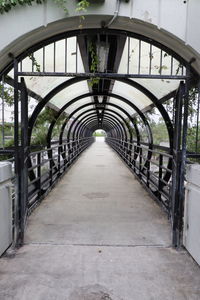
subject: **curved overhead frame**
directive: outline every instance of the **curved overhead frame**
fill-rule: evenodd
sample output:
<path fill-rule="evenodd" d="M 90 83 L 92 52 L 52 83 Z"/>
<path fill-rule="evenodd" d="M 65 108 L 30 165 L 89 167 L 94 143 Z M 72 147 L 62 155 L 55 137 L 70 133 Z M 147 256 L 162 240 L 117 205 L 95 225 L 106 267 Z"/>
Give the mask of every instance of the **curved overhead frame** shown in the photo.
<path fill-rule="evenodd" d="M 29 48 L 16 58 L 18 62 L 27 56 L 31 52 L 37 51 L 40 48 L 53 42 L 60 40 L 64 38 L 71 37 L 77 35 L 85 35 L 83 36 L 94 34 L 96 35 L 97 33 L 101 34 L 120 35 L 136 38 L 143 41 L 155 46 L 165 51 L 171 55 L 179 61 L 183 65 L 190 68 L 193 75 L 196 74 L 194 70 L 191 67 L 189 62 L 187 62 L 183 59 L 176 53 L 174 51 L 151 39 L 141 35 L 129 32 L 125 32 L 120 30 L 108 29 L 85 29 L 80 31 L 78 30 L 69 32 L 54 36 L 39 43 Z M 113 78 L 108 76 L 107 79 L 113 79 L 118 80 L 133 86 L 134 85 L 140 88 L 150 96 L 147 96 L 154 102 L 156 107 L 157 107 L 164 119 L 169 135 L 170 148 L 172 149 L 173 132 L 171 129 L 173 128 L 169 117 L 163 106 L 156 101 L 156 104 L 152 99 L 156 100 L 155 96 L 151 97 L 150 92 L 146 89 L 140 85 L 139 85 L 132 80 L 123 78 L 124 79 L 118 78 Z M 57 92 L 65 87 L 69 86 L 74 83 L 78 82 L 82 80 L 86 80 L 89 78 L 86 76 L 83 78 L 76 77 L 76 78 L 69 79 L 67 83 L 65 82 L 60 85 L 48 94 L 49 100 L 47 96 L 43 99 L 47 100 L 46 104 L 53 96 L 53 93 L 57 95 Z M 36 117 L 34 121 L 34 114 L 30 117 L 29 129 L 29 133 L 32 133 L 32 129 L 37 118 L 37 114 L 35 114 Z M 3 73 L 8 72 L 13 66 L 13 62 L 6 67 Z M 45 106 L 44 101 L 40 101 L 42 109 Z M 30 139 L 31 138 L 31 134 L 29 134 Z M 37 105 L 37 109 L 39 108 Z"/>
<path fill-rule="evenodd" d="M 88 112 L 88 111 L 89 110 L 85 111 L 78 115 L 77 118 L 75 118 L 70 126 L 70 128 L 68 130 L 68 137 L 67 135 L 68 139 L 69 139 L 72 129 L 74 133 L 75 131 L 78 126 L 78 123 L 75 129 L 74 127 L 74 131 L 73 129 L 73 125 L 77 122 L 82 122 L 85 117 L 85 115 L 82 119 L 78 119 L 82 116 Z M 109 109 L 105 110 L 108 111 L 109 111 L 113 113 L 120 118 L 121 118 L 124 123 L 127 127 L 129 131 L 130 137 L 132 140 L 132 133 L 129 125 L 123 117 L 122 118 L 120 114 L 119 114 L 113 110 Z M 90 110 L 95 110 L 96 113 L 96 108 Z M 62 144 L 62 139 L 60 141 Z M 74 140 L 74 136 L 73 134 L 73 138 Z M 112 115 L 110 114 L 109 114 L 110 116 Z M 124 129 L 124 126 L 123 127 Z"/>
<path fill-rule="evenodd" d="M 80 110 L 86 107 L 93 106 L 94 106 L 94 103 L 88 103 L 81 106 L 76 109 L 71 113 L 63 124 L 61 131 L 60 140 L 60 144 L 62 144 L 62 139 L 65 128 L 68 122 L 74 114 L 78 112 Z M 108 105 L 116 108 L 122 111 L 133 124 L 134 120 L 129 113 L 128 113 L 122 108 L 115 104 L 109 103 L 108 104 Z M 51 145 L 51 136 L 53 128 L 56 122 L 56 119 L 55 122 L 52 122 L 49 128 L 47 139 L 47 142 L 49 148 Z M 124 122 L 125 120 L 121 115 L 116 112 L 114 113 L 119 116 Z M 49 153 L 49 157 L 51 158 L 51 153 Z M 126 121 L 125 124 L 128 124 Z M 92 108 L 93 110 L 96 108 Z M 69 138 L 68 136 L 68 140 L 69 142 Z"/>
<path fill-rule="evenodd" d="M 70 114 L 65 122 L 64 122 L 61 130 L 64 132 L 65 127 L 67 124 L 67 123 L 72 116 L 80 110 L 84 108 L 93 105 L 94 107 L 94 103 L 88 103 L 81 106 L 76 109 Z M 111 106 L 116 108 L 120 110 L 119 111 L 123 112 L 132 123 L 135 127 L 136 124 L 134 118 L 126 111 L 121 107 L 115 104 L 111 103 L 107 103 L 107 106 Z M 56 117 L 55 119 L 51 124 L 49 127 L 49 130 L 47 136 L 47 145 L 50 146 L 51 142 L 51 138 L 53 129 L 55 124 L 56 124 Z M 62 111 L 58 113 L 58 118 L 61 114 L 66 108 L 65 107 L 69 104 L 67 104 L 59 111 Z M 89 94 L 85 94 L 82 98 L 89 96 L 87 95 Z M 149 129 L 151 133 L 151 129 L 149 127 Z M 152 135 L 151 136 L 152 138 Z M 152 141 L 151 142 L 152 144 Z"/>
<path fill-rule="evenodd" d="M 151 129 L 147 120 L 143 113 L 132 103 L 128 100 L 121 96 L 111 93 L 94 93 L 96 94 L 91 93 L 87 93 L 76 98 L 81 99 L 85 98 L 84 97 L 104 95 L 121 100 L 132 107 L 139 115 L 143 121 L 147 130 L 147 132 L 149 139 L 149 148 L 152 149 L 153 145 L 153 139 L 151 131 Z M 171 121 L 168 114 L 162 104 L 158 103 L 158 101 L 155 96 L 149 92 L 148 95 L 152 97 L 151 98 L 152 102 L 156 103 L 158 105 L 156 105 L 161 114 L 162 115 L 166 125 L 168 132 L 170 144 L 170 148 L 172 152 L 173 140 L 173 127 L 171 123 Z M 51 135 L 52 129 L 53 128 L 56 121 L 54 121 L 51 125 L 49 129 L 48 136 L 48 145 L 50 146 Z M 168 172 L 167 171 L 164 177 L 166 181 L 171 177 L 170 173 Z M 130 86 L 133 80 L 123 80 L 123 82 L 127 82 Z M 70 101 L 64 107 L 63 111 L 70 105 L 73 103 Z M 172 163 L 170 159 L 168 163 L 168 168 L 171 169 L 172 165 Z M 134 126 L 137 134 L 138 130 L 135 122 L 131 122 L 135 125 Z M 150 159 L 151 153 L 152 152 L 148 152 L 148 159 Z M 138 86 L 138 85 L 139 84 L 135 83 L 134 84 Z M 60 111 L 58 114 L 58 118 L 60 116 L 59 115 Z M 144 88 L 140 87 L 141 88 L 142 88 L 144 92 Z M 74 101 L 75 97 L 74 99 L 71 101 Z M 63 127 L 62 130 L 64 131 Z M 147 94 L 147 89 L 146 92 Z"/>
<path fill-rule="evenodd" d="M 36 121 L 39 114 L 43 109 L 48 102 L 57 94 L 64 89 L 72 85 L 81 81 L 86 80 L 86 78 L 84 78 L 84 79 L 80 77 L 81 78 L 72 78 L 62 83 L 56 87 L 45 96 L 42 101 L 39 102 L 35 108 L 30 118 L 29 117 L 28 133 L 29 140 L 28 142 L 30 146 L 32 131 Z"/>
<path fill-rule="evenodd" d="M 95 123 L 98 127 L 99 128 L 98 120 L 92 117 L 90 117 L 79 130 L 80 131 L 79 136 L 80 139 L 82 135 L 83 136 L 85 137 L 88 135 L 86 134 L 85 136 L 84 132 L 88 129 L 90 131 L 91 131 L 89 125 L 91 123 Z M 110 125 L 110 126 L 112 130 L 116 130 L 116 124 L 112 121 L 111 120 L 106 118 L 105 123 L 105 124 Z M 113 136 L 116 138 L 119 138 L 118 134 L 117 136 Z"/>
<path fill-rule="evenodd" d="M 97 28 L 89 28 L 85 29 L 82 29 L 64 32 L 55 35 L 49 38 L 43 40 L 29 47 L 22 53 L 16 57 L 16 60 L 20 62 L 22 60 L 28 56 L 29 54 L 34 52 L 40 49 L 45 46 L 63 39 L 78 36 L 84 36 L 101 34 L 114 35 L 129 37 L 134 38 L 140 40 L 157 47 L 158 48 L 165 51 L 167 53 L 177 60 L 183 65 L 186 66 L 190 65 L 190 62 L 188 62 L 184 59 L 181 56 L 171 49 L 157 41 L 151 38 L 145 36 L 138 33 L 134 33 L 132 32 L 119 29 Z M 3 75 L 7 74 L 14 66 L 13 61 L 12 60 L 4 69 L 0 71 L 0 77 Z M 196 73 L 193 67 L 190 68 L 195 75 Z"/>
<path fill-rule="evenodd" d="M 68 121 L 70 120 L 72 116 L 80 110 L 91 105 L 94 106 L 94 103 L 88 103 L 81 106 L 76 109 L 69 115 L 67 119 L 64 123 L 62 127 L 62 131 L 64 132 L 65 126 L 66 126 Z M 130 114 L 121 107 L 118 106 L 118 105 L 111 103 L 107 103 L 108 106 L 111 106 L 116 108 L 122 111 L 133 124 L 135 124 L 134 120 Z M 50 125 L 47 137 L 47 147 L 50 148 L 51 144 L 51 139 L 53 128 L 56 122 L 56 118 Z M 150 151 L 148 151 L 146 163 L 145 161 L 144 166 L 145 168 L 147 163 L 150 158 L 151 160 L 152 152 Z M 63 106 L 58 114 L 58 118 L 62 112 L 63 111 L 67 108 L 65 108 L 68 104 L 68 103 L 64 106 Z M 49 158 L 53 160 L 51 151 L 49 151 L 48 154 Z M 149 149 L 152 149 L 153 142 L 152 140 L 150 144 L 149 142 Z M 149 136 L 152 138 L 151 130 L 149 126 L 148 127 L 151 135 Z M 87 94 L 83 97 L 82 95 L 82 98 L 86 97 L 89 95 Z M 148 124 L 147 120 L 144 121 Z M 112 95 L 111 93 L 110 95 Z"/>
<path fill-rule="evenodd" d="M 80 136 L 83 136 L 81 135 L 85 136 L 84 132 L 85 133 L 87 129 L 87 127 L 90 131 L 91 133 L 91 124 L 93 124 L 97 126 L 97 129 L 99 129 L 98 121 L 96 120 L 94 120 L 90 119 L 92 120 L 88 120 L 86 124 L 84 124 L 86 125 L 82 127 L 80 131 Z M 111 124 L 109 120 L 105 120 L 105 123 L 107 126 L 110 125 L 112 130 L 116 129 L 115 128 L 115 126 Z M 111 137 L 115 138 L 119 138 L 117 137 L 116 137 L 111 134 Z M 101 128 L 102 130 L 102 127 Z"/>
<path fill-rule="evenodd" d="M 40 48 L 45 46 L 60 39 L 76 35 L 88 35 L 101 33 L 105 34 L 120 35 L 137 38 L 139 40 L 141 40 L 157 47 L 162 50 L 163 50 L 172 55 L 172 59 L 175 58 L 186 67 L 187 71 L 186 75 L 181 78 L 186 80 L 189 87 L 189 80 L 194 79 L 195 72 L 194 72 L 190 65 L 193 62 L 187 62 L 183 59 L 176 53 L 175 53 L 170 49 L 151 39 L 140 35 L 118 30 L 100 29 L 98 30 L 94 29 L 90 30 L 86 30 L 69 32 L 54 36 L 49 39 L 44 40 L 40 43 L 29 48 L 20 55 L 14 60 L 15 64 L 15 74 L 14 80 L 15 92 L 14 90 L 15 98 L 15 109 L 16 119 L 15 133 L 16 157 L 15 161 L 17 166 L 16 171 L 18 177 L 16 178 L 20 179 L 20 171 L 18 174 L 19 166 L 20 162 L 24 163 L 21 158 L 20 140 L 23 138 L 18 139 L 18 129 L 19 125 L 18 118 L 18 92 L 20 88 L 20 85 L 18 81 L 18 76 L 29 76 L 31 72 L 22 74 L 23 72 L 18 71 L 18 63 L 29 54 L 35 52 Z M 105 113 L 104 116 L 104 110 L 108 111 L 107 107 L 112 106 L 118 109 L 125 114 L 135 127 L 136 129 L 137 125 L 134 119 L 130 114 L 125 113 L 126 111 L 121 107 L 115 104 L 107 102 L 105 108 L 103 111 L 104 118 L 102 123 L 99 125 L 99 119 L 95 116 L 86 117 L 82 126 L 77 127 L 77 136 L 83 136 L 89 134 L 91 135 L 93 129 L 99 126 L 107 129 L 109 133 L 112 130 L 116 130 L 117 121 L 113 122 L 110 116 Z M 132 102 L 121 96 L 113 93 L 95 93 L 88 93 L 87 96 L 100 96 L 111 97 L 118 100 L 122 101 L 127 104 L 135 110 L 142 120 L 146 128 L 148 136 L 148 145 L 150 149 L 153 149 L 153 139 L 150 126 L 145 116 L 137 106 L 137 103 L 135 106 Z M 172 125 L 169 117 L 163 106 L 160 105 L 155 97 L 149 94 L 150 92 L 146 90 L 142 86 L 143 94 L 145 92 L 150 96 L 150 98 L 162 115 L 169 133 L 169 137 L 171 152 L 172 150 L 173 134 Z M 29 135 L 31 139 L 32 130 L 35 122 L 37 118 L 38 114 L 45 105 L 52 97 L 53 93 L 49 93 L 42 102 L 41 106 L 37 106 L 35 111 L 30 120 Z M 134 77 L 134 73 L 129 75 L 127 70 L 124 74 L 112 74 L 113 80 L 119 80 L 130 85 L 136 85 L 132 80 L 128 79 L 124 79 L 126 77 Z M 56 119 L 50 125 L 47 137 L 48 144 L 52 143 L 51 142 L 52 131 L 56 123 Z M 85 78 L 74 78 L 69 80 L 67 84 L 69 86 L 74 83 L 84 80 L 89 79 L 83 74 Z M 167 175 L 170 179 L 171 172 L 167 171 L 163 177 L 167 182 Z M 65 83 L 57 87 L 53 90 L 56 95 L 60 87 L 67 85 Z M 64 74 L 59 76 L 76 76 L 79 74 L 72 73 L 71 75 L 68 73 L 62 73 Z M 149 160 L 151 156 L 152 152 L 147 148 L 147 160 Z M 83 99 L 83 97 L 87 97 L 85 94 L 73 99 L 77 101 Z M 5 75 L 9 68 L 14 65 L 12 62 L 6 69 L 5 73 L 0 73 L 0 78 L 2 74 Z M 99 77 L 103 78 L 103 76 L 109 79 L 109 75 L 108 73 L 104 75 L 100 73 Z M 57 116 L 58 118 L 63 111 L 67 108 L 62 107 Z M 42 72 L 37 74 L 33 74 L 33 76 L 45 76 Z M 90 105 L 94 105 L 94 103 L 88 103 L 81 108 L 86 107 Z M 183 151 L 186 151 L 184 144 L 187 140 L 183 140 Z M 72 113 L 70 116 L 79 111 L 81 107 L 80 107 Z M 159 182 L 162 175 L 162 172 L 159 172 Z M 113 78 L 118 76 L 117 75 L 121 76 L 123 79 Z M 22 151 L 26 150 L 22 142 Z M 181 76 L 173 76 L 175 77 L 180 80 Z M 53 74 L 48 76 L 56 76 L 54 70 Z M 98 76 L 98 74 L 92 74 L 93 77 Z M 183 162 L 185 161 L 184 152 L 183 153 Z M 17 182 L 19 191 L 21 186 Z M 71 101 L 66 105 L 70 105 L 73 103 Z M 49 156 L 52 149 L 47 152 Z M 184 125 L 187 119 L 185 116 Z M 192 75 L 189 75 L 189 71 L 191 71 Z M 153 77 L 159 78 L 159 75 Z M 167 170 L 172 168 L 168 166 Z M 144 167 L 146 162 L 144 162 L 143 165 Z M 178 209 L 176 212 L 181 212 Z M 162 60 L 162 53 L 161 55 L 161 62 Z M 176 214 L 175 215 L 175 222 L 176 220 Z M 186 87 L 186 93 L 188 90 Z M 138 75 L 136 73 L 136 78 Z M 53 162 L 53 158 L 51 157 L 51 158 Z M 144 76 L 148 76 L 148 74 Z M 112 79 L 111 75 L 110 79 Z M 88 75 L 89 73 L 85 74 Z M 30 139 L 29 144 L 30 146 Z M 160 183 L 159 188 L 160 190 Z M 186 128 L 185 131 L 186 134 Z"/>
<path fill-rule="evenodd" d="M 71 113 L 63 124 L 62 126 L 60 138 L 59 137 L 60 144 L 62 144 L 64 129 L 65 131 L 65 127 L 70 119 L 72 118 L 75 113 L 84 108 L 90 106 L 94 106 L 94 103 L 88 103 L 81 106 L 76 109 Z M 51 139 L 52 133 L 54 126 L 56 123 L 56 121 L 69 104 L 68 102 L 66 105 L 62 107 L 60 111 L 58 113 L 58 118 L 54 118 L 56 119 L 51 123 L 47 136 L 47 147 L 50 148 L 51 144 Z M 133 124 L 134 124 L 134 119 L 122 108 L 115 104 L 109 103 L 107 105 L 114 107 L 122 111 Z M 51 151 L 49 151 L 48 154 L 49 158 L 52 159 L 52 164 L 53 162 L 53 160 Z M 125 120 L 125 124 L 128 124 L 124 118 L 119 114 L 118 115 L 124 122 Z M 149 155 L 151 155 L 151 152 L 149 152 Z M 114 113 L 117 115 L 117 112 Z M 68 136 L 68 140 L 69 142 L 69 138 Z M 87 95 L 84 96 L 87 97 Z M 79 97 L 78 97 L 76 98 L 81 98 Z M 76 101 L 78 101 L 77 99 Z M 130 132 L 131 134 L 131 131 Z"/>
<path fill-rule="evenodd" d="M 127 138 L 127 135 L 126 130 L 122 123 L 119 121 L 117 117 L 115 119 L 113 115 L 112 116 L 109 120 L 115 126 L 113 127 L 117 130 L 119 138 Z M 92 112 L 82 118 L 83 119 L 87 119 L 82 123 L 81 121 L 81 125 L 79 122 L 75 127 L 77 128 L 76 133 L 74 128 L 73 133 L 74 137 L 71 139 L 74 140 L 79 137 L 78 136 L 79 130 L 84 126 L 88 119 L 92 118 L 97 120 L 98 124 L 99 124 L 98 120 L 96 116 L 95 112 Z M 94 109 L 90 109 L 89 111 L 94 111 Z M 110 113 L 109 115 L 111 115 Z"/>
<path fill-rule="evenodd" d="M 113 128 L 109 126 L 111 125 L 108 124 L 104 124 L 102 128 L 106 133 L 107 136 L 110 136 L 110 132 L 111 132 Z M 90 127 L 91 136 L 93 133 L 93 132 L 97 130 L 98 129 L 98 125 L 94 125 Z"/>
<path fill-rule="evenodd" d="M 152 93 L 147 89 L 138 83 L 132 80 L 123 78 L 115 78 L 116 81 L 119 81 L 129 85 L 137 89 L 143 93 L 152 101 L 159 111 L 165 123 L 168 133 L 170 148 L 171 149 L 172 149 L 173 143 L 173 126 L 170 119 L 168 114 L 164 107 Z M 85 78 L 79 77 L 81 78 L 77 77 L 68 80 L 62 83 L 51 91 L 48 95 L 46 95 L 42 101 L 38 103 L 29 120 L 29 139 L 31 138 L 32 132 L 33 127 L 37 119 L 37 117 L 42 110 L 45 106 L 52 98 L 54 96 L 61 91 L 66 88 L 78 82 L 83 81 L 88 79 L 88 77 L 83 77 Z M 114 79 L 113 77 L 109 77 L 108 79 Z M 29 141 L 29 146 L 30 144 L 30 139 Z"/>
<path fill-rule="evenodd" d="M 117 117 L 112 115 L 108 113 L 107 112 L 106 118 L 109 117 L 109 119 L 115 123 L 116 123 L 115 127 L 116 135 L 117 136 L 121 139 L 127 139 L 127 133 L 125 128 L 123 124 Z M 79 131 L 82 127 L 83 125 L 84 127 L 84 123 L 80 125 L 78 123 L 78 125 L 75 129 L 73 133 L 73 139 L 74 139 L 78 136 L 79 132 Z M 83 121 L 86 122 L 86 121 L 87 120 Z M 99 122 L 98 125 L 99 127 Z"/>
<path fill-rule="evenodd" d="M 126 79 L 118 79 L 118 80 L 137 88 L 148 96 L 156 106 L 162 115 L 168 130 L 169 138 L 170 142 L 170 146 L 172 146 L 173 136 L 173 127 L 169 118 L 168 114 L 162 105 L 158 101 L 156 97 L 146 89 L 137 83 L 132 80 Z M 72 84 L 88 79 L 86 78 L 73 78 L 63 83 L 50 92 L 37 106 L 29 121 L 29 138 L 31 138 L 31 134 L 32 130 L 31 126 L 33 126 L 37 117 L 37 116 L 42 109 L 49 100 L 60 91 L 65 88 Z M 82 95 L 67 103 L 67 107 L 68 106 L 72 104 L 76 101 L 83 98 L 83 96 Z M 129 102 L 128 104 L 132 104 L 133 109 L 139 113 L 141 115 L 140 111 L 136 106 Z M 120 101 L 123 97 L 116 95 Z M 89 92 L 88 96 L 93 96 L 94 94 Z M 137 134 L 138 131 L 137 126 L 134 126 Z M 168 167 L 171 168 L 171 163 L 170 161 Z M 125 102 L 127 103 L 128 99 L 124 99 L 126 100 Z M 144 119 L 146 117 L 143 117 L 143 121 Z M 132 123 L 135 124 L 135 122 Z"/>
<path fill-rule="evenodd" d="M 145 116 L 135 105 L 125 98 L 121 96 L 111 93 L 87 93 L 82 95 L 75 98 L 64 105 L 60 110 L 55 118 L 52 122 L 49 128 L 47 136 L 47 145 L 50 146 L 52 133 L 54 127 L 56 123 L 56 122 L 62 113 L 72 104 L 79 100 L 81 100 L 88 97 L 95 96 L 106 96 L 114 98 L 122 101 L 130 106 L 134 110 L 138 113 L 142 120 L 145 126 L 148 136 L 149 141 L 148 141 L 150 149 L 151 147 L 152 149 L 153 142 L 153 138 L 150 126 Z M 120 110 L 125 114 L 135 127 L 136 125 L 135 119 L 125 110 L 121 107 L 115 104 L 111 103 L 107 102 L 109 103 L 106 103 L 106 106 L 111 105 L 116 108 Z M 67 121 L 72 117 L 74 113 L 78 112 L 81 109 L 88 106 L 89 105 L 94 105 L 94 103 L 89 103 L 84 105 L 83 105 L 71 113 L 68 117 Z"/>
<path fill-rule="evenodd" d="M 172 151 L 173 143 L 173 126 L 169 116 L 166 110 L 162 104 L 161 104 L 156 96 L 147 89 L 138 83 L 134 81 L 127 78 L 127 79 L 120 78 L 116 80 L 119 81 L 131 86 L 142 92 L 145 95 L 151 100 L 160 113 L 165 123 L 168 133 L 169 143 L 171 151 Z"/>
<path fill-rule="evenodd" d="M 97 120 L 90 120 L 89 122 L 88 120 L 87 127 L 83 127 L 82 129 L 82 133 L 84 136 L 84 132 L 85 132 L 88 127 L 91 135 L 94 132 L 94 127 L 95 129 L 95 130 L 100 128 L 99 127 Z M 105 126 L 107 127 L 108 133 L 112 130 L 115 129 L 107 120 L 104 125 Z M 104 128 L 106 127 L 102 127 L 102 129 Z"/>
<path fill-rule="evenodd" d="M 71 131 L 73 132 L 73 136 L 72 139 L 75 140 L 77 136 L 77 133 L 80 127 L 84 125 L 83 121 L 85 122 L 86 120 L 85 119 L 91 116 L 95 116 L 97 119 L 96 112 L 91 112 L 93 113 L 90 113 L 85 116 L 83 116 L 75 126 L 76 127 L 72 128 L 72 123 L 71 126 Z M 110 116 L 110 119 L 117 122 L 117 127 L 118 131 L 120 128 L 121 134 L 121 138 L 126 135 L 126 131 L 124 125 L 123 127 L 123 123 L 120 122 L 116 116 L 115 117 L 114 119 L 114 115 L 107 113 L 106 112 L 106 116 Z M 70 127 L 69 129 L 69 137 L 70 135 Z M 124 135 L 123 133 L 122 129 L 123 131 L 124 129 Z"/>
<path fill-rule="evenodd" d="M 102 128 L 106 133 L 107 136 L 113 137 L 112 133 L 111 135 L 113 129 L 114 130 L 116 129 L 114 128 L 110 125 L 108 124 L 104 124 L 102 127 Z M 87 133 L 85 133 L 89 136 L 93 136 L 91 135 L 93 134 L 95 130 L 99 129 L 99 125 L 96 123 L 97 124 L 87 129 Z"/>
<path fill-rule="evenodd" d="M 82 95 L 75 98 L 64 105 L 60 110 L 55 118 L 50 125 L 49 128 L 47 136 L 47 147 L 49 148 L 51 145 L 51 141 L 53 129 L 56 123 L 56 122 L 64 110 L 72 104 L 81 99 L 83 99 L 92 96 L 100 96 L 100 95 L 104 96 L 105 94 L 105 93 L 89 93 Z M 153 149 L 153 139 L 151 129 L 147 120 L 143 113 L 132 103 L 128 100 L 121 96 L 111 93 L 107 93 L 106 92 L 106 96 L 114 98 L 122 101 L 129 105 L 138 113 L 144 123 L 148 135 L 149 143 L 149 149 Z M 106 106 L 112 106 L 118 109 L 125 114 L 130 121 L 131 121 L 135 128 L 137 133 L 137 125 L 134 118 L 125 110 L 121 107 L 115 104 L 111 103 L 107 103 Z M 94 105 L 94 103 L 88 103 L 79 107 L 72 112 L 64 123 L 61 130 L 63 133 L 67 123 L 75 113 L 84 108 L 88 106 Z M 148 151 L 146 163 L 145 161 L 144 165 L 145 167 L 147 162 L 151 157 L 153 152 L 149 151 Z M 50 159 L 52 159 L 52 154 L 49 152 L 48 154 Z"/>
<path fill-rule="evenodd" d="M 114 121 L 114 119 L 109 118 L 111 117 L 106 117 L 105 120 L 106 121 L 114 126 L 112 127 L 119 133 L 115 136 L 121 139 L 125 138 L 126 139 L 127 139 L 126 132 L 124 134 L 126 136 L 123 136 L 123 133 L 124 132 L 120 132 L 118 126 L 119 123 Z M 89 121 L 93 120 L 97 122 L 97 123 L 99 127 L 99 124 L 98 119 L 93 116 L 91 116 L 87 118 L 82 126 L 78 128 L 77 132 L 77 136 L 78 140 L 80 138 L 82 134 L 82 130 L 86 128 L 84 127 L 88 127 L 87 126 L 88 121 Z"/>

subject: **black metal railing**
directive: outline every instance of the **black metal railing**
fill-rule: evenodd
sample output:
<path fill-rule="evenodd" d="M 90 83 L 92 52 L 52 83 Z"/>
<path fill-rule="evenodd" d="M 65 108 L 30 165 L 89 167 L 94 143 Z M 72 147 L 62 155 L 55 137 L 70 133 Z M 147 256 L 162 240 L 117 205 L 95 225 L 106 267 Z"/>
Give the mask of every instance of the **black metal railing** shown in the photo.
<path fill-rule="evenodd" d="M 32 207 L 43 198 L 54 185 L 61 176 L 72 164 L 83 151 L 95 140 L 92 136 L 88 138 L 84 138 L 77 140 L 72 140 L 68 142 L 61 144 L 56 145 L 50 148 L 38 151 L 32 152 L 28 155 L 29 164 L 28 171 L 29 178 L 28 183 L 28 210 L 31 210 Z"/>
<path fill-rule="evenodd" d="M 146 143 L 138 145 L 137 142 L 132 142 L 121 140 L 114 138 L 107 137 L 106 141 L 120 156 L 139 179 L 146 187 L 151 194 L 161 203 L 170 215 L 171 208 L 170 197 L 172 186 L 171 178 L 172 172 L 171 165 L 172 167 L 172 156 L 169 152 L 169 148 L 165 147 L 160 147 L 152 146 L 152 149 L 149 148 Z"/>

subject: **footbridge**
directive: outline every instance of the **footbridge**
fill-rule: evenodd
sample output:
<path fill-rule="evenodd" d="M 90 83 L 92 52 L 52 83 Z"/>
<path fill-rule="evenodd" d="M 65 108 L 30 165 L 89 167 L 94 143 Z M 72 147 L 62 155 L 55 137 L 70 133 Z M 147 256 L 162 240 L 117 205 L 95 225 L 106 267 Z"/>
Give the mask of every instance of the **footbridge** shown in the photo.
<path fill-rule="evenodd" d="M 0 22 L 6 30 L 1 32 L 0 57 L 0 86 L 2 114 L 0 156 L 3 161 L 0 172 L 4 199 L 6 194 L 11 202 L 8 214 L 11 218 L 9 233 L 3 226 L 2 241 L 7 231 L 9 237 L 7 245 L 1 250 L 2 254 L 9 248 L 2 260 L 3 279 L 1 299 L 28 299 L 27 295 L 39 286 L 35 299 L 62 299 L 199 299 L 199 269 L 187 252 L 200 264 L 200 245 L 198 236 L 200 206 L 199 199 L 200 158 L 199 137 L 200 91 L 199 73 L 200 43 L 194 36 L 193 30 L 199 23 L 198 4 L 194 1 L 157 1 L 90 1 L 71 1 L 68 6 L 68 16 L 64 15 L 65 9 L 49 1 L 34 4 L 30 7 L 0 6 L 3 13 Z M 12 276 L 12 268 L 27 270 L 30 261 L 30 268 L 25 279 L 27 288 L 13 288 L 23 281 Z M 105 139 L 94 137 L 99 130 L 104 132 Z M 12 292 L 7 285 L 8 275 L 12 277 Z M 62 274 L 73 284 L 64 285 Z M 113 283 L 109 286 L 105 283 L 113 276 Z M 59 291 L 55 287 L 56 278 L 59 278 Z M 36 275 L 36 280 L 30 285 L 32 274 Z M 120 289 L 116 286 L 122 279 L 123 283 Z M 6 26 L 8 21 L 16 25 L 11 27 Z M 130 277 L 135 278 L 133 289 Z M 34 262 L 42 272 L 34 269 Z M 167 282 L 166 289 L 159 289 Z M 155 291 L 151 290 L 152 284 L 156 286 Z M 140 288 L 141 284 L 144 288 L 144 294 Z M 162 269 L 156 277 L 151 278 Z M 9 259 L 16 256 L 13 262 Z"/>

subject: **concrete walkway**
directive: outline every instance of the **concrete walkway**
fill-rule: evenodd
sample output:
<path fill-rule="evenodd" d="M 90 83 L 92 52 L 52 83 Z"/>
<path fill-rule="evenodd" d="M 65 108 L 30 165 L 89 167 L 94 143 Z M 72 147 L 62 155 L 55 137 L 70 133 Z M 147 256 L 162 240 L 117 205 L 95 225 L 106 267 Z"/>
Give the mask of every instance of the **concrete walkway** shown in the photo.
<path fill-rule="evenodd" d="M 200 300 L 200 269 L 188 254 L 184 250 L 177 252 L 170 247 L 170 226 L 166 216 L 158 206 L 150 197 L 118 157 L 102 140 L 98 140 L 84 153 L 49 195 L 33 213 L 29 219 L 25 240 L 27 244 L 16 252 L 15 257 L 5 257 L 0 260 L 0 300 L 126 300 Z"/>

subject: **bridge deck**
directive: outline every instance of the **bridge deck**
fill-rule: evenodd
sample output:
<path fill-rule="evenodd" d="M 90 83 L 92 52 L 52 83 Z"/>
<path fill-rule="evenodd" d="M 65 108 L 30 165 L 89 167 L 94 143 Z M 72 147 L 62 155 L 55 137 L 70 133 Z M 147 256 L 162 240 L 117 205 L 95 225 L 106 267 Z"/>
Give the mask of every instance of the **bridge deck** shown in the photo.
<path fill-rule="evenodd" d="M 0 299 L 44 300 L 135 300 L 186 299 L 195 300 L 200 299 L 200 269 L 184 250 L 177 252 L 170 247 L 170 226 L 166 216 L 158 205 L 149 197 L 147 193 L 113 151 L 100 140 L 95 143 L 84 153 L 49 195 L 33 213 L 29 219 L 25 240 L 26 245 L 19 249 L 13 259 L 6 257 L 0 260 Z"/>

